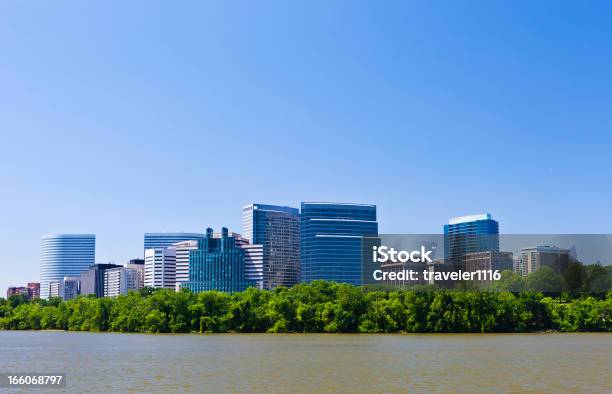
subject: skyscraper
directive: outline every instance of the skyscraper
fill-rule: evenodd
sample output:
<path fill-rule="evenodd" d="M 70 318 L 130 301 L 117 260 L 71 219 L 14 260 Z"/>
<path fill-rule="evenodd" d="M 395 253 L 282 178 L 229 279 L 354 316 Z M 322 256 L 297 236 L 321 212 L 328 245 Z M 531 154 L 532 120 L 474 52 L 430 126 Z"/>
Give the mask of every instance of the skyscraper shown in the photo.
<path fill-rule="evenodd" d="M 243 236 L 250 241 L 251 245 L 262 245 L 263 255 L 263 288 L 272 289 L 278 286 L 285 286 L 289 287 L 299 282 L 300 258 L 300 233 L 299 210 L 295 208 L 280 206 L 260 204 L 251 204 L 243 207 Z"/>
<path fill-rule="evenodd" d="M 40 292 L 41 298 L 48 298 L 50 294 L 50 281 L 60 281 L 66 276 L 77 276 L 95 262 L 95 235 L 91 234 L 62 234 L 60 235 L 51 235 L 43 237 L 41 241 Z"/>
<path fill-rule="evenodd" d="M 194 292 L 213 290 L 228 292 L 236 292 L 245 290 L 248 286 L 253 286 L 255 283 L 246 279 L 245 258 L 245 250 L 236 244 L 236 237 L 229 236 L 227 228 L 222 228 L 221 238 L 214 238 L 213 231 L 210 227 L 206 233 L 206 237 L 199 242 L 197 250 L 190 252 L 190 259 L 189 282 L 182 285 Z"/>
<path fill-rule="evenodd" d="M 477 214 L 450 219 L 448 224 L 444 225 L 444 257 L 446 262 L 458 266 L 462 266 L 463 262 L 463 256 L 468 253 L 482 252 L 486 251 L 499 252 L 499 225 L 497 221 L 493 220 L 491 214 Z"/>
<path fill-rule="evenodd" d="M 144 284 L 148 287 L 159 288 L 169 288 L 174 289 L 176 281 L 176 249 L 173 247 L 162 248 L 146 249 L 145 252 Z"/>
<path fill-rule="evenodd" d="M 144 249 L 156 249 L 169 247 L 176 243 L 184 241 L 188 241 L 192 240 L 197 241 L 203 238 L 205 236 L 200 233 L 191 233 L 178 232 L 174 233 L 144 233 Z"/>
<path fill-rule="evenodd" d="M 302 202 L 301 207 L 301 280 L 306 282 L 320 279 L 359 285 L 362 281 L 362 247 L 363 237 L 378 237 L 378 225 L 376 219 L 376 206 L 363 204 Z"/>

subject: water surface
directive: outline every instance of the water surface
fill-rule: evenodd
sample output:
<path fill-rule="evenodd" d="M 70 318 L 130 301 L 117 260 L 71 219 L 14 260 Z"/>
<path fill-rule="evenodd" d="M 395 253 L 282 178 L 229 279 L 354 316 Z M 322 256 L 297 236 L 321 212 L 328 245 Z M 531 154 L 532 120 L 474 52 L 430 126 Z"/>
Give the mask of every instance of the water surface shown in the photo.
<path fill-rule="evenodd" d="M 299 393 L 326 392 L 532 392 L 550 393 L 571 392 L 612 392 L 612 334 L 598 333 L 510 334 L 428 334 L 352 335 L 330 334 L 285 334 L 150 335 L 134 334 L 0 331 L 0 372 L 54 372 L 67 374 L 67 391 L 86 392 L 163 392 L 276 392 Z"/>

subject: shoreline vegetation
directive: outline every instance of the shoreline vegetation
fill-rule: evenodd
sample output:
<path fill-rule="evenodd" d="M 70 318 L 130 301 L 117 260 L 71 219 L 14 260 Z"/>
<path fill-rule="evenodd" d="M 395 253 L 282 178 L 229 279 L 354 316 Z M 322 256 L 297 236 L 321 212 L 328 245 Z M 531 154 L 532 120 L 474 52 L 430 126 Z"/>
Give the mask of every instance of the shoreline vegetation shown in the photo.
<path fill-rule="evenodd" d="M 416 289 L 389 290 L 371 289 L 351 285 L 320 281 L 269 291 L 252 288 L 233 294 L 211 291 L 194 294 L 187 290 L 177 292 L 167 289 L 144 289 L 114 298 L 98 298 L 83 295 L 67 302 L 58 298 L 29 300 L 22 296 L 13 296 L 6 300 L 0 297 L 0 330 L 44 330 L 153 333 L 364 333 L 497 333 L 557 331 L 566 332 L 612 332 L 612 293 L 559 293 L 552 295 L 533 292 L 446 290 L 423 286 Z"/>

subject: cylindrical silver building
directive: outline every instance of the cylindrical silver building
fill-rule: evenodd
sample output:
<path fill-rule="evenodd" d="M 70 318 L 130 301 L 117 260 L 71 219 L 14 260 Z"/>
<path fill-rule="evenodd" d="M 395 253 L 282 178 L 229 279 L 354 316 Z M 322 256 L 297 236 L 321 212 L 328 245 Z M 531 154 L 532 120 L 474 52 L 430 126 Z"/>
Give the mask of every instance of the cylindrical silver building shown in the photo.
<path fill-rule="evenodd" d="M 60 234 L 58 235 L 49 235 L 42 238 L 41 243 L 40 292 L 40 297 L 45 299 L 49 298 L 50 288 L 50 282 L 55 281 L 59 281 L 66 276 L 78 276 L 91 265 L 95 263 L 95 234 Z"/>

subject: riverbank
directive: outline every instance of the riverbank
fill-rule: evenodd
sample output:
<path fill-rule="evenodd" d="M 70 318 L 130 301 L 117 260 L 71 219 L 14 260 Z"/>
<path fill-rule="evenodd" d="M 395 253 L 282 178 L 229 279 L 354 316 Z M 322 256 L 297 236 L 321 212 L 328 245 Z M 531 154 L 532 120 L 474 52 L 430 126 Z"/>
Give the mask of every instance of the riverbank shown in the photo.
<path fill-rule="evenodd" d="M 149 289 L 116 298 L 95 298 L 81 297 L 65 302 L 57 299 L 30 301 L 11 299 L 0 304 L 0 330 L 56 329 L 70 331 L 94 331 L 155 333 L 226 332 L 250 333 L 255 332 L 332 333 L 474 333 L 564 331 L 612 332 L 612 294 L 547 297 L 539 293 L 523 293 L 437 290 L 418 292 L 408 290 L 392 291 L 364 291 L 359 287 L 321 281 L 268 291 L 251 288 L 243 292 L 231 294 L 212 291 L 195 294 L 188 291 L 153 290 Z"/>

